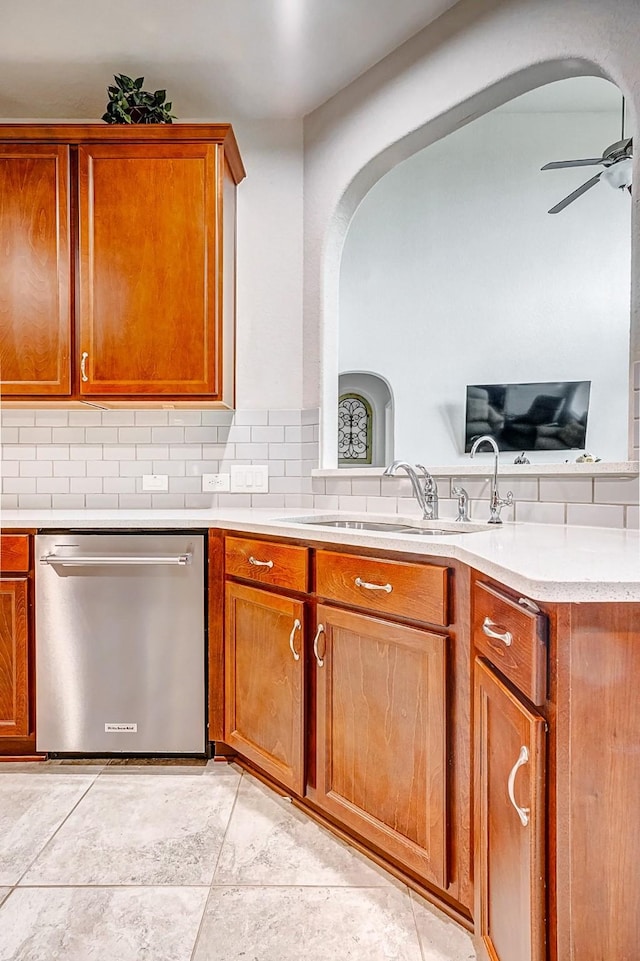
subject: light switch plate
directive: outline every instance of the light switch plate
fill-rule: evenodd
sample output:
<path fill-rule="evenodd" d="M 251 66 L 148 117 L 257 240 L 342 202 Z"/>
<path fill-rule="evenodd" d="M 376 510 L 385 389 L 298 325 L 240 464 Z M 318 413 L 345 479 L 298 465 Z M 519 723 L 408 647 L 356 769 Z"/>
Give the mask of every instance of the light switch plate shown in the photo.
<path fill-rule="evenodd" d="M 168 475 L 143 474 L 142 479 L 142 491 L 159 492 L 164 492 L 168 491 Z"/>
<path fill-rule="evenodd" d="M 231 491 L 245 493 L 268 493 L 268 465 L 257 465 L 231 465 Z"/>
<path fill-rule="evenodd" d="M 205 492 L 224 492 L 230 490 L 230 473 L 204 473 L 202 476 L 202 490 Z"/>

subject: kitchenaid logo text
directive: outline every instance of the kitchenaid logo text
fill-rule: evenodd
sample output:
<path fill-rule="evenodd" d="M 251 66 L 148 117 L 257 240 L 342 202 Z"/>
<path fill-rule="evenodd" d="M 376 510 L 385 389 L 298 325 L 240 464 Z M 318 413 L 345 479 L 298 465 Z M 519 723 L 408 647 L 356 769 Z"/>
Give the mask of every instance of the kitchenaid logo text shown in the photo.
<path fill-rule="evenodd" d="M 137 723 L 115 722 L 105 723 L 105 733 L 137 733 Z"/>

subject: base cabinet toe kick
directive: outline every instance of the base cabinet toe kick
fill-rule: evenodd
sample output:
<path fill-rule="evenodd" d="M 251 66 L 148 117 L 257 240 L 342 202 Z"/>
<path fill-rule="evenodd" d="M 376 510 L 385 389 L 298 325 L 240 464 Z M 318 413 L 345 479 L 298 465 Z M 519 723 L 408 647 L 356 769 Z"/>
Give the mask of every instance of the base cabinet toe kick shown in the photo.
<path fill-rule="evenodd" d="M 640 671 L 640 603 L 549 603 L 530 598 L 459 562 L 440 556 L 405 555 L 232 532 L 210 531 L 210 688 L 225 704 L 210 714 L 210 738 L 314 817 L 372 857 L 473 932 L 479 959 L 490 961 L 635 961 L 640 941 L 640 913 L 637 908 L 640 855 L 640 827 L 629 814 L 640 791 L 640 720 L 635 690 Z"/>

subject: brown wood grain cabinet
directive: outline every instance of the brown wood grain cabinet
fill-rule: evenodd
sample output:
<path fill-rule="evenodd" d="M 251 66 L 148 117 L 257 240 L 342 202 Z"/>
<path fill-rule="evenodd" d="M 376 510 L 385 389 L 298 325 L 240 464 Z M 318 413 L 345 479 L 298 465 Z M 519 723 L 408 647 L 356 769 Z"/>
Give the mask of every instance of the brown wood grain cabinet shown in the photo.
<path fill-rule="evenodd" d="M 2 336 L 2 390 L 14 396 L 107 399 L 204 400 L 232 406 L 234 398 L 233 367 L 235 296 L 235 187 L 245 174 L 230 125 L 163 125 L 162 133 L 136 128 L 125 137 L 109 125 L 24 125 L 0 125 L 0 259 L 0 332 Z"/>
<path fill-rule="evenodd" d="M 33 726 L 33 642 L 31 626 L 31 611 L 32 573 L 30 561 L 31 555 L 31 536 L 27 533 L 1 533 L 0 538 L 0 756 L 33 754 L 35 745 Z"/>
<path fill-rule="evenodd" d="M 640 670 L 640 603 L 538 602 L 458 562 L 302 544 L 274 541 L 282 579 L 289 582 L 297 551 L 309 550 L 308 582 L 295 578 L 296 590 L 251 581 L 245 550 L 234 549 L 227 612 L 227 655 L 242 622 L 244 652 L 232 669 L 244 674 L 240 698 L 257 706 L 246 725 L 251 736 L 236 742 L 239 754 L 281 785 L 291 784 L 296 803 L 337 829 L 475 931 L 479 960 L 497 961 L 637 961 L 639 943 L 640 820 L 635 815 L 640 788 L 640 712 L 637 707 Z M 267 661 L 268 689 L 253 699 L 249 694 L 268 637 L 279 637 L 278 659 Z M 306 613 L 308 622 L 299 662 L 287 659 L 288 628 Z M 298 780 L 270 764 L 279 743 L 306 773 Z M 305 673 L 306 716 L 292 679 L 298 669 Z M 265 560 L 270 542 L 258 536 L 249 543 Z M 403 608 L 397 598 L 411 595 L 412 578 L 421 596 Z M 286 722 L 286 738 L 274 722 L 276 700 Z M 290 736 L 306 730 L 303 755 Z"/>
<path fill-rule="evenodd" d="M 317 717 L 316 802 L 335 818 L 422 877 L 445 889 L 447 878 L 446 636 L 321 604 L 317 607 L 317 625 L 314 637 Z"/>
<path fill-rule="evenodd" d="M 475 748 L 474 833 L 476 846 L 475 867 L 475 912 L 476 928 L 492 961 L 546 961 L 545 859 L 545 721 L 511 690 L 485 662 L 477 658 L 475 666 Z"/>

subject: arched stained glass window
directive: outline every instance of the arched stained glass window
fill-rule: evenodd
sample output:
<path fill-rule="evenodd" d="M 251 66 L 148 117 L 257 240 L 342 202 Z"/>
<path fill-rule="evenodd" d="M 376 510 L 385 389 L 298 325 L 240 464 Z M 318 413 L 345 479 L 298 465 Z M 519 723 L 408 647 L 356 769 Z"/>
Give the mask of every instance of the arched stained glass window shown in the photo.
<path fill-rule="evenodd" d="M 343 465 L 357 465 L 372 464 L 372 407 L 362 395 L 354 393 L 340 395 L 338 407 L 338 455 L 339 463 Z"/>

